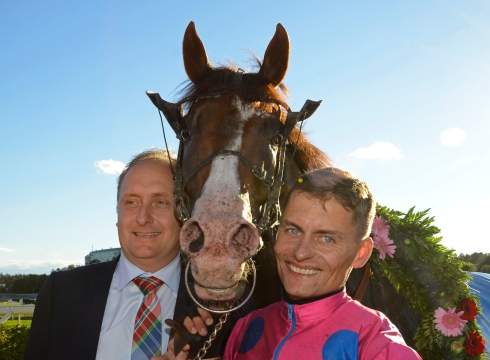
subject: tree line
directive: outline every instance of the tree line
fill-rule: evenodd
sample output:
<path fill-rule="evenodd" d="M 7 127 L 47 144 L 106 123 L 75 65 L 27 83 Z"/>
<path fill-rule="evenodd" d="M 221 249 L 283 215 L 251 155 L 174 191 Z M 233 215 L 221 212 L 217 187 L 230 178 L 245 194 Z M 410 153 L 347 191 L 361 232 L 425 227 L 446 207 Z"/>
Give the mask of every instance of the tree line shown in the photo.
<path fill-rule="evenodd" d="M 28 294 L 34 293 L 38 293 L 43 285 L 48 276 L 49 275 L 44 274 L 40 275 L 34 274 L 19 274 L 13 275 L 0 273 L 0 293 Z"/>
<path fill-rule="evenodd" d="M 469 263 L 462 268 L 467 271 L 475 272 L 479 272 L 490 273 L 490 253 L 476 252 L 470 255 L 468 254 L 461 254 L 457 257 L 462 261 Z"/>
<path fill-rule="evenodd" d="M 13 275 L 0 273 L 0 293 L 27 294 L 38 293 L 43 285 L 48 276 L 47 274 L 17 274 Z M 63 271 L 72 269 L 81 265 L 70 265 L 62 268 L 52 269 L 51 272 L 58 271 Z"/>

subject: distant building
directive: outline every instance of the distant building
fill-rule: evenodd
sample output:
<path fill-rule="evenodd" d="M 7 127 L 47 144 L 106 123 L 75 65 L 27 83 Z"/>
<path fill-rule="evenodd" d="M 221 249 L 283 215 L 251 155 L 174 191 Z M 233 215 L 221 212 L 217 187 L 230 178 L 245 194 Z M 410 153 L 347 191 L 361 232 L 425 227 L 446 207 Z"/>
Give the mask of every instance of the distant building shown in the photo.
<path fill-rule="evenodd" d="M 103 262 L 110 261 L 114 258 L 118 256 L 120 254 L 121 250 L 120 248 L 111 248 L 109 249 L 105 249 L 93 251 L 89 253 L 89 254 L 85 256 L 85 265 L 87 265 L 96 262 Z"/>

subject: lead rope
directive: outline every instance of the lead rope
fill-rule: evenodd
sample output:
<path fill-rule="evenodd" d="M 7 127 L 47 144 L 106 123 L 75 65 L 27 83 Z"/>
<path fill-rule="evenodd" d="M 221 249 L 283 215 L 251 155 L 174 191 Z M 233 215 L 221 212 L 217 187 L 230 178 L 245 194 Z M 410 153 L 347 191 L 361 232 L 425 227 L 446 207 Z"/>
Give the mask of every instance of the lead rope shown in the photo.
<path fill-rule="evenodd" d="M 212 342 L 214 341 L 216 337 L 218 332 L 222 329 L 223 324 L 227 321 L 229 313 L 225 313 L 220 316 L 218 324 L 216 324 L 214 331 L 210 334 L 209 338 L 206 341 L 203 346 L 199 351 L 197 355 L 193 360 L 200 360 L 206 355 L 207 351 L 210 347 Z"/>

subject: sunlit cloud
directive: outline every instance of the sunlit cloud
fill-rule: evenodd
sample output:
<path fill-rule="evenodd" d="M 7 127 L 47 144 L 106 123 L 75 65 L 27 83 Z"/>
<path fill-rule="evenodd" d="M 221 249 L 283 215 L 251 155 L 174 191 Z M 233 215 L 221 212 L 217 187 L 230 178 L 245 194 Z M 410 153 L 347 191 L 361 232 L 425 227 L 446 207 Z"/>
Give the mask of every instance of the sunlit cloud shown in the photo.
<path fill-rule="evenodd" d="M 460 145 L 465 142 L 466 138 L 466 135 L 464 131 L 460 128 L 454 127 L 456 128 L 450 128 L 443 131 L 440 137 L 440 140 L 443 145 L 447 147 L 452 147 Z"/>
<path fill-rule="evenodd" d="M 121 173 L 125 166 L 125 164 L 119 161 L 114 161 L 116 160 L 108 159 L 110 160 L 105 160 L 95 161 L 94 165 L 96 168 L 104 173 L 112 175 L 117 175 Z"/>
<path fill-rule="evenodd" d="M 10 252 L 14 252 L 14 250 L 9 248 L 3 247 L 0 246 L 0 253 L 4 252 L 5 253 Z"/>
<path fill-rule="evenodd" d="M 0 271 L 3 269 L 23 270 L 27 270 L 41 268 L 48 268 L 53 269 L 66 267 L 71 264 L 76 265 L 83 265 L 79 260 L 59 260 L 6 260 L 0 262 Z"/>
<path fill-rule="evenodd" d="M 390 160 L 398 160 L 403 158 L 403 156 L 400 149 L 399 149 L 393 144 L 389 142 L 375 142 L 375 143 L 366 148 L 358 148 L 352 153 L 350 155 L 356 158 L 361 159 L 367 159 Z"/>

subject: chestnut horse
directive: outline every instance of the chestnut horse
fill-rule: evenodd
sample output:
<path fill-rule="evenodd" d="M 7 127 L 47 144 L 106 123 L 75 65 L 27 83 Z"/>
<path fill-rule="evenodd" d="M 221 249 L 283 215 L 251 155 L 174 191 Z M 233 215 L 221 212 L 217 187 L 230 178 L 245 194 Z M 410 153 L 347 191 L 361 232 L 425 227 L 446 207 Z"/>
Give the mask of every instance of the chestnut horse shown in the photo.
<path fill-rule="evenodd" d="M 248 259 L 253 257 L 257 264 L 257 284 L 254 296 L 257 306 L 261 307 L 278 300 L 280 287 L 273 251 L 273 229 L 280 215 L 279 204 L 293 183 L 304 172 L 329 165 L 329 158 L 302 135 L 298 123 L 310 116 L 320 103 L 308 101 L 300 112 L 292 112 L 287 103 L 287 89 L 282 82 L 286 74 L 289 60 L 289 38 L 282 24 L 277 25 L 275 34 L 269 44 L 257 73 L 246 73 L 235 67 L 214 67 L 210 64 L 203 44 L 192 21 L 186 30 L 183 42 L 184 66 L 190 82 L 181 100 L 175 104 L 163 101 L 157 93 L 147 92 L 151 100 L 164 114 L 180 142 L 175 179 L 175 193 L 176 211 L 183 224 L 180 239 L 181 247 L 188 257 L 194 286 L 190 290 L 200 299 L 214 304 L 240 298 L 244 290 L 241 281 L 246 275 Z M 347 288 L 351 295 L 357 288 L 363 273 L 354 272 L 349 280 Z M 387 281 L 381 289 L 385 298 L 398 297 Z M 366 295 L 368 305 L 372 305 L 373 291 L 380 291 L 371 284 Z M 388 312 L 381 304 L 373 304 Z M 402 335 L 404 326 L 398 322 Z"/>

